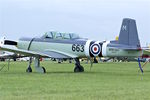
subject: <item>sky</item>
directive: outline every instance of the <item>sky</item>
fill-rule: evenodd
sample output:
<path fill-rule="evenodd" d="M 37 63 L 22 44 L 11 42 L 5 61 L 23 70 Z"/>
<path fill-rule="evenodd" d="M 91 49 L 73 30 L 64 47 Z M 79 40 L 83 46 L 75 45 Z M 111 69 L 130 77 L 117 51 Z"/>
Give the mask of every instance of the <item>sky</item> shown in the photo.
<path fill-rule="evenodd" d="M 130 18 L 135 19 L 137 24 L 139 36 L 142 46 L 144 46 L 150 43 L 150 0 L 0 0 L 0 37 L 4 36 L 8 39 L 18 40 L 21 37 L 32 37 L 41 36 L 45 32 L 49 31 L 70 32 L 76 33 L 80 35 L 81 37 L 88 38 L 94 40 L 101 40 L 99 41 L 108 40 L 114 40 L 116 36 L 120 35 L 119 34 L 122 21 L 123 18 Z"/>

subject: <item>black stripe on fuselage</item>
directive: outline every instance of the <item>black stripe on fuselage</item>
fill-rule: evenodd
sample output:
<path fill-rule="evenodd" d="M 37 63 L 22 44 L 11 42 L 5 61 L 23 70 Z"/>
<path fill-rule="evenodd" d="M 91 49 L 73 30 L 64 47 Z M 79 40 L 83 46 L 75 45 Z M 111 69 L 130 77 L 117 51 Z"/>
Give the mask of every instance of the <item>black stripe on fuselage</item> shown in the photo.
<path fill-rule="evenodd" d="M 37 42 L 41 42 L 54 43 L 68 44 L 76 44 L 85 45 L 87 40 L 85 39 L 69 39 L 71 40 L 67 39 L 54 39 L 40 38 L 34 38 L 34 40 L 32 41 Z M 29 42 L 33 39 L 31 38 L 20 38 L 19 41 L 29 41 Z"/>
<path fill-rule="evenodd" d="M 94 42 L 95 44 L 95 41 L 91 41 L 89 47 L 89 51 L 90 57 L 94 57 L 94 56 L 90 51 L 91 46 Z"/>
<path fill-rule="evenodd" d="M 97 56 L 102 57 L 103 57 L 102 53 L 102 49 L 103 45 L 102 47 L 103 43 L 99 43 L 101 47 L 101 50 L 99 55 Z"/>
<path fill-rule="evenodd" d="M 29 51 L 30 48 L 32 43 L 35 38 L 32 38 L 30 41 L 28 48 Z"/>

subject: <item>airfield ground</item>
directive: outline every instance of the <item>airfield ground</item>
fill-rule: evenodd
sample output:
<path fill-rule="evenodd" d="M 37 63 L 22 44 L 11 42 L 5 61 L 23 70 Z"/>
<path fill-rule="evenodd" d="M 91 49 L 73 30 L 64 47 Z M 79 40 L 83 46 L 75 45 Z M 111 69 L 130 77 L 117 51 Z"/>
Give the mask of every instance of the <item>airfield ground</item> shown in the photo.
<path fill-rule="evenodd" d="M 127 63 L 104 63 L 94 64 L 92 69 L 90 72 L 90 64 L 88 64 L 82 63 L 82 64 L 85 68 L 85 72 L 83 73 L 75 73 L 73 72 L 74 64 L 68 64 L 68 62 L 62 63 L 63 64 L 58 64 L 55 62 L 47 61 L 40 63 L 47 69 L 47 73 L 45 74 L 41 74 L 33 72 L 34 73 L 26 73 L 25 70 L 27 66 L 27 62 L 11 62 L 10 69 L 8 72 L 6 67 L 1 71 L 0 72 L 0 100 L 150 100 L 150 64 L 146 65 L 145 69 L 144 70 L 144 75 L 138 74 L 138 64 L 134 62 Z M 7 63 L 1 62 L 0 63 L 0 68 Z M 143 78 L 141 81 L 141 77 Z M 33 70 L 34 72 L 34 67 Z"/>

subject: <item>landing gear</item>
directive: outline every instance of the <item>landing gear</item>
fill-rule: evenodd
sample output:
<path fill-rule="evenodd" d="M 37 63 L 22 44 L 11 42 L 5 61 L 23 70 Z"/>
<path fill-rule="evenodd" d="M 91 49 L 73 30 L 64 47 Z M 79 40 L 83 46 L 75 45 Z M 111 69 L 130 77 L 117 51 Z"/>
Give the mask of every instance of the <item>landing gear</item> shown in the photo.
<path fill-rule="evenodd" d="M 26 72 L 31 73 L 32 71 L 31 65 L 32 61 L 32 58 L 30 56 L 28 68 L 27 67 Z"/>
<path fill-rule="evenodd" d="M 44 67 L 40 67 L 40 59 L 39 61 L 40 57 L 36 57 L 35 60 L 35 68 L 37 72 L 42 73 L 46 73 L 46 69 Z"/>
<path fill-rule="evenodd" d="M 31 73 L 32 72 L 32 68 L 29 66 L 26 70 L 26 72 Z"/>
<path fill-rule="evenodd" d="M 74 72 L 84 72 L 84 68 L 82 66 L 78 67 L 77 66 L 74 68 Z"/>
<path fill-rule="evenodd" d="M 35 60 L 35 70 L 40 73 L 46 73 L 46 69 L 44 67 L 40 67 L 40 59 L 39 61 L 40 57 L 36 57 Z M 30 72 L 28 73 L 32 72 L 31 64 L 32 62 L 32 58 L 30 56 L 28 68 L 27 67 L 26 72 Z"/>
<path fill-rule="evenodd" d="M 80 63 L 79 58 L 76 58 L 75 61 L 76 62 L 75 65 L 74 72 L 84 72 L 84 67 L 80 65 Z"/>
<path fill-rule="evenodd" d="M 46 70 L 43 66 L 42 68 L 44 73 L 46 73 Z"/>

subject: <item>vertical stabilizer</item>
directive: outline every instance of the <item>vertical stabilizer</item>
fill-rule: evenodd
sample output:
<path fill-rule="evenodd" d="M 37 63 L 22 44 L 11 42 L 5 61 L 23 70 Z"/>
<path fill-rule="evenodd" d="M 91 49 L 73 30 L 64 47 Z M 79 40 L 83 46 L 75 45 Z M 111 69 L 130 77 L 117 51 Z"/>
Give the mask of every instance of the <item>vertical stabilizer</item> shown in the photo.
<path fill-rule="evenodd" d="M 118 42 L 119 40 L 119 44 L 128 45 L 129 46 L 140 47 L 140 43 L 139 39 L 136 25 L 136 21 L 133 19 L 126 18 L 124 19 L 123 20 L 120 32 L 119 38 Z"/>

